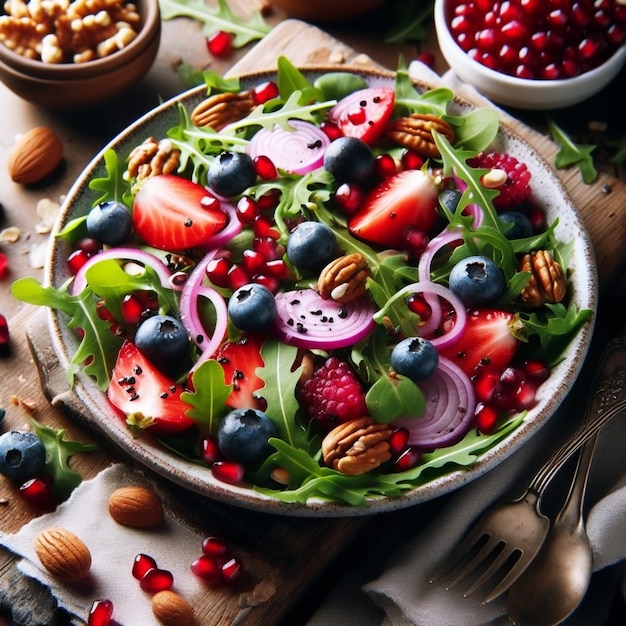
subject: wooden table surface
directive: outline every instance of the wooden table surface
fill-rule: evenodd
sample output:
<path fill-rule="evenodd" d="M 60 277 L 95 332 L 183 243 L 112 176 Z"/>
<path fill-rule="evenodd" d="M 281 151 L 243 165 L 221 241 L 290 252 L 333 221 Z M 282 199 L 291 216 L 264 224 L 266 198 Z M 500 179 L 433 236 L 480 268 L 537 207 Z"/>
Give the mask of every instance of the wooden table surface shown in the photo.
<path fill-rule="evenodd" d="M 47 234 L 38 232 L 37 203 L 44 198 L 59 201 L 77 175 L 104 144 L 138 116 L 184 88 L 176 71 L 181 62 L 225 73 L 272 66 L 277 53 L 284 53 L 296 63 L 311 64 L 341 60 L 347 63 L 375 63 L 391 69 L 396 68 L 399 52 L 409 59 L 418 51 L 414 45 L 384 45 L 379 22 L 381 14 L 346 25 L 324 25 L 324 32 L 300 22 L 283 23 L 285 16 L 276 11 L 266 19 L 277 26 L 261 44 L 241 50 L 223 62 L 209 58 L 199 25 L 183 18 L 164 23 L 161 48 L 155 65 L 143 82 L 113 105 L 73 114 L 54 113 L 25 102 L 0 85 L 0 198 L 6 214 L 0 229 L 16 226 L 22 235 L 16 243 L 0 243 L 0 250 L 8 256 L 12 273 L 0 285 L 0 312 L 8 318 L 12 336 L 12 351 L 9 357 L 0 358 L 0 408 L 7 410 L 3 429 L 20 427 L 29 413 L 48 425 L 67 428 L 71 437 L 88 442 L 93 436 L 49 404 L 40 385 L 37 366 L 24 338 L 27 322 L 32 321 L 35 310 L 15 301 L 9 294 L 10 282 L 21 276 L 42 277 L 36 254 L 47 245 Z M 239 594 L 207 590 L 206 597 L 195 599 L 201 624 L 297 624 L 319 600 L 320 581 L 333 581 L 332 571 L 346 572 L 344 554 L 352 557 L 364 534 L 378 531 L 403 514 L 382 515 L 371 520 L 363 518 L 328 520 L 282 518 L 247 512 L 204 501 L 202 517 L 196 520 L 206 531 L 226 534 L 246 563 L 251 584 Z M 621 269 L 626 261 L 626 195 L 624 171 L 610 163 L 601 145 L 609 138 L 626 134 L 625 121 L 617 115 L 617 88 L 624 80 L 624 72 L 604 93 L 581 106 L 553 114 L 557 122 L 574 131 L 578 139 L 599 144 L 598 163 L 603 173 L 594 185 L 584 185 L 575 169 L 559 173 L 579 207 L 595 247 L 603 286 L 622 280 Z M 66 149 L 64 169 L 44 185 L 24 188 L 10 182 L 4 165 L 6 154 L 16 135 L 40 124 L 57 130 Z M 54 601 L 16 574 L 11 554 L 0 552 L 0 613 L 36 607 L 36 620 L 24 624 L 68 623 L 54 611 Z M 13 533 L 38 512 L 29 508 L 7 481 L 0 480 L 0 530 Z M 547 159 L 553 158 L 556 148 L 545 135 L 544 115 L 512 111 L 538 132 L 520 124 L 519 128 Z M 93 477 L 119 455 L 106 444 L 101 452 L 75 456 L 71 465 L 86 478 Z M 256 0 L 232 0 L 229 5 L 242 14 L 257 4 Z M 445 70 L 432 35 L 421 47 L 436 53 L 438 72 Z M 196 496 L 178 492 L 182 507 L 195 508 Z M 589 122 L 608 121 L 607 133 L 589 130 Z M 253 590 L 271 589 L 264 601 L 251 600 Z M 425 514 L 438 503 L 422 504 Z M 605 307 L 614 310 L 614 297 Z"/>

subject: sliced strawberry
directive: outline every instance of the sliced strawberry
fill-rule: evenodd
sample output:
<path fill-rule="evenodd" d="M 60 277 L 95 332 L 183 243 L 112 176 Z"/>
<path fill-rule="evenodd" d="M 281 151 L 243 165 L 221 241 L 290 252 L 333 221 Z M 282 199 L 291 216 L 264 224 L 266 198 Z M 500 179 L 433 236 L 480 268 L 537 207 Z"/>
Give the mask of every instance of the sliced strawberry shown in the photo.
<path fill-rule="evenodd" d="M 468 312 L 466 327 L 460 341 L 453 346 L 441 351 L 441 355 L 455 361 L 470 377 L 478 366 L 488 366 L 492 370 L 499 372 L 503 371 L 510 363 L 516 352 L 519 342 L 516 333 L 521 330 L 522 323 L 515 314 L 507 311 L 490 309 L 476 309 Z"/>
<path fill-rule="evenodd" d="M 337 126 L 343 135 L 358 138 L 370 145 L 374 143 L 381 137 L 392 114 L 395 98 L 394 89 L 387 87 L 371 87 L 356 91 L 340 100 L 329 112 L 328 118 L 331 123 Z"/>
<path fill-rule="evenodd" d="M 370 243 L 404 250 L 407 244 L 407 235 L 411 229 L 428 233 L 436 223 L 438 215 L 437 208 L 437 188 L 430 176 L 420 170 L 407 170 L 385 179 L 368 194 L 359 210 L 348 221 L 349 230 L 353 235 Z"/>
<path fill-rule="evenodd" d="M 143 184 L 135 196 L 133 207 L 133 223 L 136 234 L 146 243 L 158 249 L 183 250 L 199 246 L 227 224 L 227 214 L 219 208 L 219 201 L 214 197 L 201 185 L 175 175 L 159 175 L 147 179 Z"/>
<path fill-rule="evenodd" d="M 194 426 L 195 422 L 185 414 L 190 407 L 180 399 L 184 389 L 157 370 L 142 354 L 132 342 L 126 340 L 120 349 L 107 392 L 110 402 L 126 416 L 126 421 L 130 426 L 146 430 L 158 436 L 165 436 L 180 433 Z"/>
<path fill-rule="evenodd" d="M 256 373 L 256 369 L 265 365 L 260 353 L 263 342 L 263 338 L 258 334 L 248 333 L 237 341 L 226 343 L 220 347 L 215 358 L 223 367 L 225 378 L 225 383 L 233 385 L 233 389 L 226 403 L 230 408 L 253 408 L 262 410 L 266 409 L 264 400 L 254 394 L 264 386 L 264 382 Z"/>

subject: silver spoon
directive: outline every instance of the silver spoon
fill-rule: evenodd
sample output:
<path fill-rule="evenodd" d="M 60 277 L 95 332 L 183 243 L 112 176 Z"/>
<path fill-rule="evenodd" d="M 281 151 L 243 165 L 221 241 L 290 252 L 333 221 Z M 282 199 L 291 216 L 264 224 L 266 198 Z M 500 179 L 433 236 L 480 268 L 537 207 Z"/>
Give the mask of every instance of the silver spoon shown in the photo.
<path fill-rule="evenodd" d="M 510 621 L 516 626 L 555 626 L 567 618 L 578 606 L 586 592 L 592 572 L 592 555 L 583 520 L 583 504 L 588 475 L 597 438 L 593 437 L 582 447 L 575 474 L 565 503 L 554 522 L 539 553 L 509 591 L 507 599 L 507 607 Z"/>

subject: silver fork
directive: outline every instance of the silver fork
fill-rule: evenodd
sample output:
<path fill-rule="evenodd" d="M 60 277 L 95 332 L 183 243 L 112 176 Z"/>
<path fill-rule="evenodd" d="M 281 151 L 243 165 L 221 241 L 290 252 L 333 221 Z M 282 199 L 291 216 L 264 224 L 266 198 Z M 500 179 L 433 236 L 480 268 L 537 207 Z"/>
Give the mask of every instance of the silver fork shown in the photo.
<path fill-rule="evenodd" d="M 588 405 L 589 411 L 587 419 L 549 459 L 530 482 L 525 493 L 517 499 L 500 501 L 486 511 L 456 548 L 445 560 L 429 581 L 436 582 L 448 574 L 454 575 L 445 588 L 450 589 L 469 579 L 472 575 L 476 577 L 463 594 L 468 596 L 493 579 L 493 587 L 484 598 L 483 604 L 490 602 L 506 591 L 523 572 L 538 552 L 545 539 L 551 523 L 540 509 L 542 495 L 553 478 L 572 455 L 607 422 L 626 408 L 626 338 L 621 337 L 610 342 L 602 355 Z"/>

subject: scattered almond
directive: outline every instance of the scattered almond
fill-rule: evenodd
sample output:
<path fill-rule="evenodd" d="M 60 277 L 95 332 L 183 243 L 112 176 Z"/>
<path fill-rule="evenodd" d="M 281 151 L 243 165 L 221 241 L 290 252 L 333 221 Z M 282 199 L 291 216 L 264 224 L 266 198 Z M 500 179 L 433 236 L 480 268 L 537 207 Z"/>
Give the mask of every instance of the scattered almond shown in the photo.
<path fill-rule="evenodd" d="M 151 605 L 154 616 L 165 626 L 193 626 L 194 622 L 193 608 L 185 598 L 170 590 L 165 590 L 156 593 L 152 598 Z"/>
<path fill-rule="evenodd" d="M 52 130 L 46 127 L 35 127 L 20 137 L 10 150 L 7 159 L 7 166 L 10 177 L 14 182 L 25 185 L 33 184 L 42 180 L 56 169 L 63 159 L 63 147 L 60 139 Z"/>
<path fill-rule="evenodd" d="M 41 563 L 51 575 L 61 580 L 72 582 L 81 580 L 87 576 L 91 567 L 91 554 L 88 548 L 82 540 L 72 532 L 62 528 L 51 528 L 40 532 L 36 537 L 34 549 Z"/>
<path fill-rule="evenodd" d="M 140 486 L 130 486 L 117 489 L 109 498 L 108 505 L 110 515 L 119 524 L 130 527 L 139 528 L 148 528 L 159 524 L 163 520 L 164 510 L 160 497 L 151 489 Z"/>

